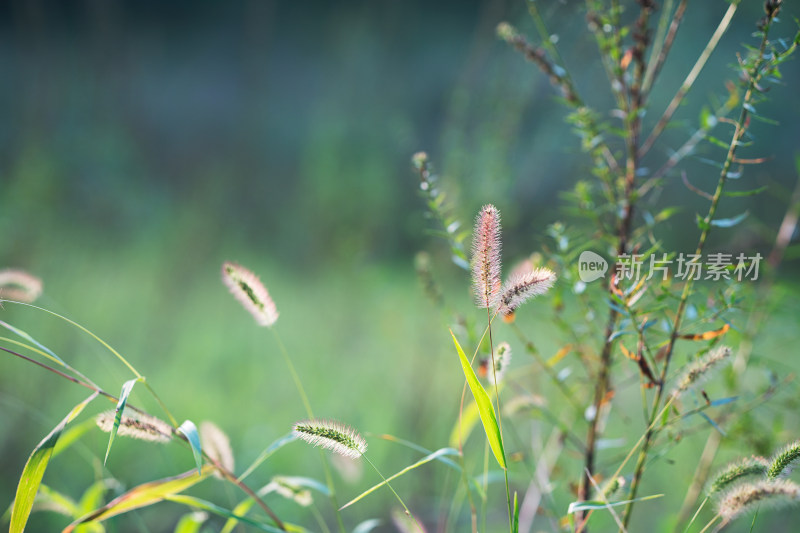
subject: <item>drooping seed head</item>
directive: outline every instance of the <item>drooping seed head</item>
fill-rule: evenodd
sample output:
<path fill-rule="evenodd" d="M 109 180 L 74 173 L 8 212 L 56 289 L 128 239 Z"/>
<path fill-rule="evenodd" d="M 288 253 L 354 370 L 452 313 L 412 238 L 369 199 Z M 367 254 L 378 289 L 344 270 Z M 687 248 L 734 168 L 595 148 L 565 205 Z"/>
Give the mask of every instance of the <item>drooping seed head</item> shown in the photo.
<path fill-rule="evenodd" d="M 205 421 L 200 424 L 200 436 L 202 449 L 210 457 L 216 461 L 224 468 L 230 472 L 234 471 L 235 465 L 234 458 L 229 438 L 220 428 L 210 421 Z M 222 476 L 219 472 L 215 470 L 214 475 L 221 478 Z"/>
<path fill-rule="evenodd" d="M 232 294 L 254 318 L 259 325 L 270 327 L 277 321 L 279 314 L 273 301 L 266 288 L 257 276 L 247 269 L 233 262 L 225 262 L 222 266 L 222 280 Z"/>
<path fill-rule="evenodd" d="M 747 476 L 756 475 L 763 476 L 767 471 L 769 467 L 769 463 L 765 458 L 754 456 L 731 463 L 717 473 L 709 485 L 707 491 L 709 495 L 717 494 L 726 489 L 733 483 Z"/>
<path fill-rule="evenodd" d="M 491 308 L 495 306 L 500 293 L 501 285 L 500 275 L 501 271 L 501 228 L 499 211 L 492 205 L 486 205 L 481 210 L 476 219 L 473 237 L 472 250 L 472 276 L 477 305 L 481 308 Z"/>
<path fill-rule="evenodd" d="M 310 490 L 302 485 L 302 478 L 287 476 L 274 476 L 269 484 L 259 491 L 262 495 L 273 491 L 284 498 L 291 500 L 303 507 L 309 507 L 313 502 L 313 498 Z"/>
<path fill-rule="evenodd" d="M 511 359 L 512 354 L 510 345 L 506 342 L 502 342 L 495 348 L 494 355 L 494 372 L 490 368 L 487 373 L 489 382 L 493 385 L 501 383 L 508 369 Z M 491 363 L 491 358 L 488 362 Z"/>
<path fill-rule="evenodd" d="M 132 413 L 130 416 L 123 414 L 117 431 L 117 435 L 129 437 L 152 442 L 166 443 L 171 439 L 173 428 L 167 423 L 155 417 L 141 413 L 125 410 Z M 116 412 L 113 410 L 108 410 L 97 415 L 96 422 L 99 428 L 105 432 L 111 432 L 114 422 Z"/>
<path fill-rule="evenodd" d="M 769 468 L 767 472 L 767 478 L 774 479 L 787 475 L 791 471 L 792 465 L 800 456 L 800 441 L 796 441 L 785 446 L 771 459 Z"/>
<path fill-rule="evenodd" d="M 711 370 L 729 357 L 731 353 L 731 349 L 726 346 L 719 346 L 695 361 L 687 365 L 686 369 L 678 380 L 672 394 L 677 397 L 688 389 L 701 383 L 709 377 Z"/>
<path fill-rule="evenodd" d="M 294 425 L 293 430 L 298 437 L 315 446 L 321 446 L 346 457 L 359 458 L 366 452 L 367 443 L 354 429 L 335 421 L 317 419 L 299 422 Z"/>
<path fill-rule="evenodd" d="M 765 504 L 773 507 L 797 503 L 800 499 L 800 486 L 788 480 L 763 480 L 739 485 L 726 492 L 718 502 L 718 511 L 725 521 L 730 521 L 747 512 L 759 508 L 763 508 Z"/>
<path fill-rule="evenodd" d="M 500 313 L 505 316 L 513 315 L 520 306 L 528 300 L 536 296 L 544 294 L 552 287 L 556 280 L 556 276 L 554 272 L 547 268 L 536 268 L 525 272 L 517 272 L 509 278 L 503 288 L 499 301 Z"/>
<path fill-rule="evenodd" d="M 43 286 L 42 281 L 38 278 L 24 271 L 15 269 L 5 269 L 0 271 L 0 298 L 28 303 L 32 303 L 41 295 Z"/>

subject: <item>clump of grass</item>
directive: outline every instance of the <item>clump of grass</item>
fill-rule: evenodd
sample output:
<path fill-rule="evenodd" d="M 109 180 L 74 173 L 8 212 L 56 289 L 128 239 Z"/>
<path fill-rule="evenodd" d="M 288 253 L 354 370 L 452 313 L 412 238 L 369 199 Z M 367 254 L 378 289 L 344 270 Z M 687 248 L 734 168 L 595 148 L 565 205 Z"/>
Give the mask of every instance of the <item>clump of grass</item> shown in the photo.
<path fill-rule="evenodd" d="M 165 443 L 170 441 L 172 437 L 173 429 L 169 424 L 153 416 L 141 413 L 137 413 L 133 415 L 122 415 L 119 427 L 117 431 L 117 435 L 153 442 Z M 116 413 L 113 409 L 98 414 L 96 418 L 96 423 L 101 430 L 107 433 L 112 431 L 113 426 Z"/>

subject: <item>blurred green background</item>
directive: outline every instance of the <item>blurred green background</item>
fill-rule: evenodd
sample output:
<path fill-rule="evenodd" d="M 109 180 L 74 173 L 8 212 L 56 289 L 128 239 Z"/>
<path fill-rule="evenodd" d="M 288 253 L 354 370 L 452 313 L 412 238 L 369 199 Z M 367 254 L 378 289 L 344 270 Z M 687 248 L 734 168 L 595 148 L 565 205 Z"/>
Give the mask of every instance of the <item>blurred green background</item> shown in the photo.
<path fill-rule="evenodd" d="M 448 262 L 444 243 L 430 237 L 409 156 L 422 148 L 429 152 L 460 218 L 468 224 L 481 204 L 494 202 L 504 215 L 505 258 L 509 264 L 546 244 L 545 226 L 559 219 L 568 222 L 558 195 L 591 171 L 545 77 L 493 35 L 497 22 L 509 20 L 534 37 L 523 1 L 359 2 L 110 2 L 95 0 L 71 3 L 16 0 L 0 6 L 0 265 L 26 269 L 45 280 L 43 305 L 84 324 L 120 351 L 145 375 L 179 419 L 213 420 L 229 434 L 241 469 L 305 414 L 271 335 L 257 327 L 218 282 L 221 261 L 235 260 L 260 274 L 282 312 L 277 327 L 307 387 L 316 412 L 348 422 L 368 434 L 390 433 L 432 449 L 443 447 L 456 416 L 462 381 L 447 333 L 448 319 L 428 301 L 415 278 L 413 259 L 418 250 L 429 249 L 451 305 L 470 314 L 468 277 Z M 745 223 L 713 237 L 716 248 L 768 250 L 798 176 L 793 164 L 800 136 L 800 75 L 793 61 L 758 112 L 781 121 L 779 126 L 755 123 L 752 130 L 765 164 L 749 168 L 739 191 L 769 185 L 767 193 L 724 203 L 720 216 L 751 212 Z M 0 359 L 0 507 L 11 501 L 26 455 L 86 391 L 9 356 Z M 761 2 L 746 1 L 671 127 L 645 163 L 654 165 L 690 134 L 703 105 L 726 96 L 724 85 L 761 12 Z M 50 316 L 6 305 L 1 318 L 24 329 L 114 393 L 131 374 L 90 338 Z M 593 39 L 586 37 L 582 2 L 537 2 L 586 101 L 600 110 L 610 101 Z M 705 44 L 727 5 L 722 0 L 693 4 L 652 97 L 656 116 L 644 118 L 651 127 Z M 128 486 L 192 467 L 188 451 L 118 440 L 107 469 Z M 76 498 L 92 480 L 107 437 L 97 431 L 51 465 L 44 482 Z M 653 203 L 683 206 L 685 213 L 659 229 L 667 248 L 687 252 L 697 240 L 693 214 L 705 204 L 682 185 L 674 174 Z M 796 248 L 789 248 L 766 347 L 796 345 Z M 396 484 L 427 515 L 435 515 L 443 498 L 443 467 L 430 465 Z M 276 473 L 320 476 L 317 454 L 294 444 L 261 468 L 254 486 Z M 169 531 L 183 509 L 169 503 L 118 525 L 119 530 Z M 547 306 L 541 304 L 519 318 L 545 353 L 554 353 L 564 340 L 547 336 Z M 414 452 L 372 439 L 372 458 L 387 474 L 415 460 Z M 699 159 L 721 155 L 707 144 L 683 166 L 695 186 L 711 189 L 718 173 Z M 348 510 L 348 524 L 374 516 L 385 518 L 394 503 L 384 493 Z M 793 37 L 800 8 L 789 2 L 774 35 Z M 31 531 L 63 526 L 63 519 L 35 515 Z M 376 480 L 369 475 L 341 489 L 346 499 Z M 152 400 L 139 389 L 132 401 L 157 413 Z M 781 363 L 797 371 L 796 350 L 791 347 Z M 217 498 L 225 503 L 239 500 L 228 490 Z M 674 495 L 663 507 L 679 504 L 683 495 Z M 493 504 L 504 509 L 499 487 Z"/>

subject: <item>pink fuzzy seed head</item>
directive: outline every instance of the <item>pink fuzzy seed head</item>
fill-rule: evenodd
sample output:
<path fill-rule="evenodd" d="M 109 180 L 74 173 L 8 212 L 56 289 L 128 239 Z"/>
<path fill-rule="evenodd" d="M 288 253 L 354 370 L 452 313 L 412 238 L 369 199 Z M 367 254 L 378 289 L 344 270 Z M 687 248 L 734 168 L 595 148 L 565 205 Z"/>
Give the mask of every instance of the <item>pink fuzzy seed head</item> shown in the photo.
<path fill-rule="evenodd" d="M 245 268 L 235 263 L 225 262 L 222 266 L 222 280 L 232 294 L 253 317 L 259 325 L 270 327 L 277 321 L 279 314 L 273 301 L 264 285 L 257 276 Z"/>
<path fill-rule="evenodd" d="M 501 269 L 501 228 L 499 211 L 492 205 L 486 205 L 481 210 L 476 219 L 473 238 L 472 251 L 472 276 L 477 305 L 481 308 L 494 308 L 500 293 L 501 285 L 500 277 Z"/>

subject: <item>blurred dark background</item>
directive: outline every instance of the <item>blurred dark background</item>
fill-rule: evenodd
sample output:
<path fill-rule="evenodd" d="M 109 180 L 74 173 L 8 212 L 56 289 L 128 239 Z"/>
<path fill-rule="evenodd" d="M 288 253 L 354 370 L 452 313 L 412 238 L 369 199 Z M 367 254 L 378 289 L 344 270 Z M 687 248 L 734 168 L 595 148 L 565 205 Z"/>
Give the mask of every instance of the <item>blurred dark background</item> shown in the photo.
<path fill-rule="evenodd" d="M 523 0 L 375 2 L 209 1 L 140 2 L 11 0 L 0 5 L 0 265 L 25 269 L 45 279 L 45 305 L 83 323 L 125 354 L 183 418 L 212 419 L 229 432 L 244 465 L 303 414 L 272 339 L 256 328 L 219 285 L 218 272 L 222 260 L 237 260 L 261 274 L 283 313 L 278 326 L 321 414 L 343 418 L 366 431 L 394 433 L 434 449 L 445 445 L 461 385 L 444 327 L 414 280 L 413 255 L 420 249 L 432 249 L 456 304 L 469 306 L 468 282 L 430 235 L 409 157 L 418 150 L 427 150 L 459 215 L 468 225 L 480 205 L 494 202 L 503 213 L 508 262 L 542 248 L 546 225 L 565 218 L 558 195 L 592 170 L 546 78 L 494 35 L 496 23 L 507 19 L 536 40 Z M 756 144 L 747 157 L 770 157 L 766 164 L 748 168 L 733 190 L 770 186 L 761 196 L 726 200 L 719 216 L 751 212 L 744 224 L 715 236 L 714 246 L 768 250 L 796 181 L 795 158 L 800 137 L 800 75 L 793 59 L 758 111 L 781 124 L 753 123 Z M 15 360 L 0 357 L 0 506 L 10 500 L 27 453 L 84 393 Z M 735 78 L 736 54 L 751 45 L 762 2 L 746 1 L 669 129 L 644 163 L 655 167 L 696 129 L 702 107 L 727 97 L 724 81 Z M 585 100 L 598 109 L 608 109 L 611 98 L 593 39 L 586 35 L 582 1 L 542 2 L 538 5 Z M 130 375 L 110 356 L 73 329 L 28 310 L 9 309 L 3 314 L 115 392 Z M 671 56 L 653 93 L 644 129 L 649 131 L 689 70 L 729 4 L 716 0 L 691 3 Z M 694 213 L 707 205 L 683 186 L 676 171 L 652 203 L 652 209 L 678 204 L 683 215 L 657 229 L 667 248 L 685 252 L 697 241 Z M 708 143 L 683 165 L 694 185 L 709 191 L 719 173 L 700 159 L 725 157 Z M 92 474 L 54 465 L 48 481 L 64 490 L 84 486 Z M 793 38 L 800 7 L 789 1 L 772 35 Z M 412 457 L 378 443 L 374 459 L 399 468 Z M 148 479 L 134 461 L 113 463 L 109 467 L 131 483 Z M 170 474 L 175 461 L 189 469 L 192 460 L 180 453 L 160 452 Z M 96 435 L 86 457 L 104 453 L 105 435 Z M 307 449 L 284 458 L 294 474 Z M 785 272 L 797 271 L 797 250 L 790 247 Z M 558 339 L 544 340 L 543 349 L 557 349 Z M 155 411 L 144 393 L 134 399 Z M 797 317 L 783 316 L 792 329 Z"/>

